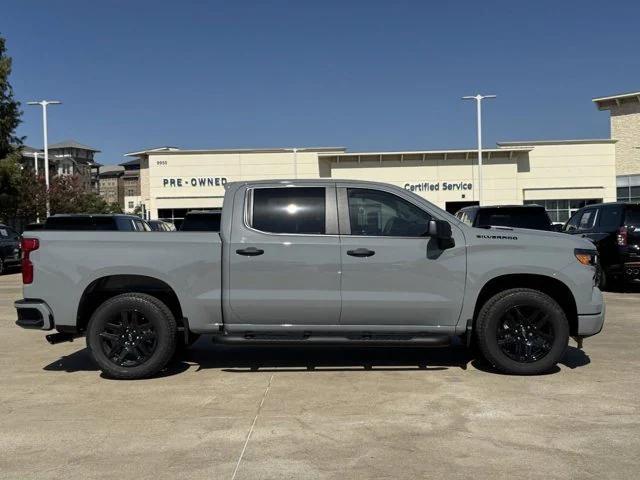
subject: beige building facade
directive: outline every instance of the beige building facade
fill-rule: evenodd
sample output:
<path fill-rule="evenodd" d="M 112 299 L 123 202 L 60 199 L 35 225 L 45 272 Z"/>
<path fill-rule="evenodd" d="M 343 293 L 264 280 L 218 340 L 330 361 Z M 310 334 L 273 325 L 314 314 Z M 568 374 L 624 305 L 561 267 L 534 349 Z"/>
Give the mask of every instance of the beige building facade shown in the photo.
<path fill-rule="evenodd" d="M 184 150 L 166 147 L 127 154 L 140 160 L 140 189 L 141 201 L 147 218 L 180 221 L 188 210 L 221 208 L 226 182 L 266 179 L 325 178 L 370 180 L 391 183 L 410 190 L 453 213 L 464 206 L 477 204 L 479 200 L 477 150 L 441 150 L 386 152 L 349 152 L 343 148 L 304 148 L 217 150 Z M 484 152 L 483 160 L 482 205 L 540 203 L 546 206 L 554 221 L 565 221 L 572 212 L 586 203 L 616 201 L 616 140 L 594 140 L 504 142 Z"/>
<path fill-rule="evenodd" d="M 640 202 L 640 92 L 634 92 L 592 99 L 598 109 L 610 112 L 610 128 L 611 138 L 616 140 L 617 200 L 622 201 Z"/>

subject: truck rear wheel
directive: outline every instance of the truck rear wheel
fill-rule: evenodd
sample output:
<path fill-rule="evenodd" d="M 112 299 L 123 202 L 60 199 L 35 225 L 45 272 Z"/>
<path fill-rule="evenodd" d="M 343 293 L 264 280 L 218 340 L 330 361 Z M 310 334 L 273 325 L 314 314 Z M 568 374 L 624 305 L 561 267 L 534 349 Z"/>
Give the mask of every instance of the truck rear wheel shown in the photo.
<path fill-rule="evenodd" d="M 483 357 L 497 369 L 507 374 L 531 375 L 547 372 L 561 360 L 568 345 L 569 327 L 565 313 L 555 300 L 540 291 L 526 288 L 517 288 L 500 292 L 488 300 L 481 309 L 477 320 L 476 329 L 477 342 Z"/>
<path fill-rule="evenodd" d="M 173 356 L 176 345 L 176 322 L 172 313 L 164 303 L 150 295 L 138 293 L 126 293 L 114 297 L 106 301 L 94 312 L 89 323 L 86 336 L 87 346 L 95 361 L 103 372 L 110 377 L 118 379 L 136 379 L 150 377 L 162 370 Z"/>

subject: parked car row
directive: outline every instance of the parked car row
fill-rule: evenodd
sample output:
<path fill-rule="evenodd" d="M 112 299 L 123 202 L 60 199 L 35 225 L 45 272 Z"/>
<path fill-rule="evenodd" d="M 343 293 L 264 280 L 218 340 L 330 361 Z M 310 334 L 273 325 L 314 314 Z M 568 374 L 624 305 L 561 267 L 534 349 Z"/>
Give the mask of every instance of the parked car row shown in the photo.
<path fill-rule="evenodd" d="M 501 227 L 563 232 L 572 235 L 579 235 L 592 241 L 597 247 L 599 254 L 598 284 L 603 288 L 616 284 L 640 284 L 640 204 L 622 203 L 605 203 L 585 206 L 575 212 L 565 224 L 553 224 L 544 207 L 537 205 L 474 206 L 463 208 L 456 213 L 456 217 L 470 226 L 480 228 Z M 169 232 L 176 231 L 174 224 L 160 220 L 146 220 L 134 215 L 104 215 L 60 214 L 48 217 L 45 223 L 28 225 L 28 230 L 59 230 L 158 232 Z M 10 227 L 0 224 L 0 273 L 20 264 L 20 235 Z M 187 213 L 180 226 L 179 231 L 220 231 L 221 212 L 216 210 L 195 210 Z"/>
<path fill-rule="evenodd" d="M 456 213 L 456 217 L 471 226 L 480 228 L 497 227 L 528 228 L 538 230 L 551 230 L 579 236 L 589 239 L 596 245 L 599 255 L 598 279 L 601 289 L 615 283 L 632 284 L 640 284 L 640 204 L 624 203 L 619 202 L 588 205 L 576 211 L 564 225 L 554 225 L 543 207 L 538 205 L 478 206 L 465 207 Z"/>
<path fill-rule="evenodd" d="M 19 266 L 21 259 L 20 235 L 12 228 L 6 225 L 0 224 L 0 276 L 10 268 Z"/>
<path fill-rule="evenodd" d="M 146 232 L 172 232 L 178 230 L 173 223 L 160 220 L 145 220 L 135 215 L 119 214 L 58 214 L 48 217 L 44 223 L 29 224 L 25 230 L 90 231 L 123 231 Z M 220 231 L 221 212 L 213 210 L 195 210 L 187 213 L 179 228 L 180 231 Z"/>

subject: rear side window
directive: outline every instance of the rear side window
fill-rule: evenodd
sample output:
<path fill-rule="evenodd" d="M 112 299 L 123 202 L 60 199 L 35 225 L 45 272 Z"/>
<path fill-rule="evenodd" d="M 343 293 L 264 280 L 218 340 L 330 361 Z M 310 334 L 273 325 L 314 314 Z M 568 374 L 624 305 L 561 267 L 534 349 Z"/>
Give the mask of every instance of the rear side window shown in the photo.
<path fill-rule="evenodd" d="M 524 228 L 542 230 L 550 230 L 551 226 L 551 222 L 544 208 L 521 207 L 523 208 L 495 208 L 483 209 L 478 212 L 475 225 L 478 226 L 501 226 L 519 228 Z"/>
<path fill-rule="evenodd" d="M 297 187 L 295 188 L 259 188 L 253 190 L 253 202 L 252 217 L 250 223 L 253 228 L 266 232 L 292 234 L 326 234 L 326 226 L 325 187 Z"/>
<path fill-rule="evenodd" d="M 634 227 L 639 230 L 640 226 L 640 207 L 635 207 L 627 206 L 625 210 L 625 220 L 624 224 L 628 227 Z"/>
<path fill-rule="evenodd" d="M 113 218 L 109 217 L 94 217 L 93 222 L 96 230 L 103 231 L 111 231 L 116 229 L 115 223 Z"/>
<path fill-rule="evenodd" d="M 621 225 L 622 219 L 622 215 L 623 211 L 621 207 L 617 205 L 611 205 L 600 208 L 600 212 L 599 229 L 604 232 L 611 232 L 617 230 Z"/>

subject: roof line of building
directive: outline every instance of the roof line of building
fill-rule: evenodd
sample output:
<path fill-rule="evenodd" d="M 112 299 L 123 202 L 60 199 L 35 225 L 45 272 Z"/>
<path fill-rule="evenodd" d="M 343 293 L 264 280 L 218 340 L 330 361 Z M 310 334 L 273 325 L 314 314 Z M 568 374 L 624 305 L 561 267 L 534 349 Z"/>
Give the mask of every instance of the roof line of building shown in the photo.
<path fill-rule="evenodd" d="M 178 149 L 165 149 L 165 148 L 145 150 L 137 152 L 126 153 L 125 156 L 143 156 L 151 154 L 205 154 L 210 153 L 223 154 L 246 153 L 290 153 L 295 151 L 300 152 L 342 152 L 347 149 L 343 147 L 283 147 L 279 148 L 250 148 L 228 149 L 190 149 L 186 150 Z"/>
<path fill-rule="evenodd" d="M 603 97 L 593 98 L 592 101 L 595 102 L 599 102 L 624 98 L 633 97 L 640 97 L 640 91 L 636 92 L 633 92 L 625 93 L 614 95 Z"/>
<path fill-rule="evenodd" d="M 319 157 L 330 157 L 339 156 L 343 157 L 352 156 L 363 156 L 414 155 L 432 155 L 455 154 L 473 154 L 477 153 L 477 148 L 472 148 L 470 149 L 460 149 L 438 150 L 422 150 L 400 151 L 365 152 L 360 152 L 328 153 L 319 155 Z M 493 148 L 483 149 L 483 153 L 503 153 L 511 151 L 516 152 L 527 152 L 533 149 L 525 146 L 521 147 L 511 148 Z"/>
<path fill-rule="evenodd" d="M 497 145 L 501 147 L 529 146 L 546 145 L 561 145 L 584 144 L 597 144 L 601 143 L 608 144 L 615 143 L 616 139 L 571 139 L 567 140 L 538 140 L 516 141 L 507 141 L 497 142 Z"/>

